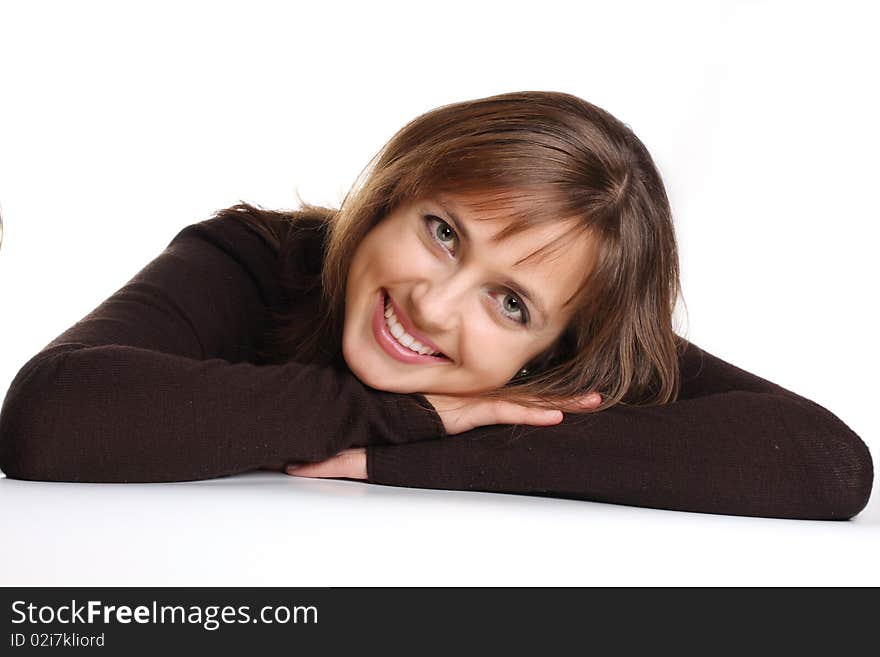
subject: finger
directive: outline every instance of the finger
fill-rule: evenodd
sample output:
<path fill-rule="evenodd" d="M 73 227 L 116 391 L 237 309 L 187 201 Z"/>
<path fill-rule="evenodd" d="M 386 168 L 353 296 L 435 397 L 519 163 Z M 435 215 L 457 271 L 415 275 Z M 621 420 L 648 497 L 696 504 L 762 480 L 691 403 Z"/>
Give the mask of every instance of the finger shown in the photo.
<path fill-rule="evenodd" d="M 328 459 L 315 463 L 289 464 L 286 469 L 288 475 L 316 478 L 341 478 L 366 479 L 366 450 L 362 448 L 353 448 L 342 452 Z"/>
<path fill-rule="evenodd" d="M 562 404 L 561 409 L 566 412 L 579 412 L 585 410 L 592 409 L 600 406 L 602 402 L 602 398 L 600 394 L 595 392 L 591 392 L 572 399 Z M 543 403 L 539 400 L 533 400 L 533 403 L 539 405 Z"/>
<path fill-rule="evenodd" d="M 563 419 L 563 413 L 557 410 L 526 407 L 512 402 L 501 401 L 494 405 L 495 424 L 525 424 L 542 426 L 556 424 Z"/>
<path fill-rule="evenodd" d="M 580 412 L 586 410 L 594 409 L 601 405 L 602 401 L 602 396 L 598 393 L 591 393 L 572 400 L 563 407 L 566 412 Z"/>
<path fill-rule="evenodd" d="M 364 480 L 367 478 L 366 453 L 366 448 L 352 448 L 354 449 L 345 450 L 337 456 L 341 463 L 342 468 L 345 473 L 343 476 L 347 478 Z"/>

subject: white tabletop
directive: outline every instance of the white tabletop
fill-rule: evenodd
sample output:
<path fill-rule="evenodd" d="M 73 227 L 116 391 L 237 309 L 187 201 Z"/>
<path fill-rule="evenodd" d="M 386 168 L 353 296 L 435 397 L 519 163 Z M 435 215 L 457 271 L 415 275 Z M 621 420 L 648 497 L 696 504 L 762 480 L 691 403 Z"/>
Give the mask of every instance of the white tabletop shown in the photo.
<path fill-rule="evenodd" d="M 879 585 L 877 556 L 880 545 L 880 506 L 872 504 L 852 521 L 811 521 L 756 518 L 658 510 L 602 503 L 495 493 L 409 489 L 354 481 L 296 478 L 273 472 L 256 472 L 206 481 L 150 484 L 81 484 L 0 479 L 0 506 L 3 510 L 0 551 L 0 585 L 101 586 L 437 586 L 786 585 Z"/>

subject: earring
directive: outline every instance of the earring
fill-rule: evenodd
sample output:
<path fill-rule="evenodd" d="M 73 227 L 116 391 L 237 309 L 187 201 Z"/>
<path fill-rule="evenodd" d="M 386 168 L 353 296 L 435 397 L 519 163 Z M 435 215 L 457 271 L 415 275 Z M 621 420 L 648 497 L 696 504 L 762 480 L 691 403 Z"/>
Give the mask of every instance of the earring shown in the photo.
<path fill-rule="evenodd" d="M 524 367 L 518 373 L 515 378 L 520 378 L 525 377 L 528 373 L 528 369 Z"/>

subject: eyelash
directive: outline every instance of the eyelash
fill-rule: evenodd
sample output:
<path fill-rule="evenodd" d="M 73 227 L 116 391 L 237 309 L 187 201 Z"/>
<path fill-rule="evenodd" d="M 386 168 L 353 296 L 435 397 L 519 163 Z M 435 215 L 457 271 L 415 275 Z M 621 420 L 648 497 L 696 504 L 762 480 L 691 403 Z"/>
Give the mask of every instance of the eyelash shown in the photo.
<path fill-rule="evenodd" d="M 521 319 L 517 319 L 503 310 L 498 311 L 503 317 L 523 326 L 528 326 L 530 322 L 529 315 L 526 304 L 516 295 L 509 291 L 508 294 L 516 299 L 521 315 Z M 456 241 L 458 239 L 457 235 L 452 227 L 445 221 L 433 215 L 424 215 L 423 222 L 431 240 L 446 249 L 445 243 L 438 239 L 434 230 L 431 230 L 431 224 L 437 222 L 448 227 L 454 233 Z"/>

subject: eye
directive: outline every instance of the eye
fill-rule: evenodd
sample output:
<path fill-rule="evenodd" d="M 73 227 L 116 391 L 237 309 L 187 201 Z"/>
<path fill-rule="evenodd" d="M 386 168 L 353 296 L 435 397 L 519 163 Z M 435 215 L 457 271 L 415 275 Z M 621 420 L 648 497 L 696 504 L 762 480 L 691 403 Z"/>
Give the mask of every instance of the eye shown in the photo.
<path fill-rule="evenodd" d="M 431 239 L 439 244 L 448 251 L 446 245 L 453 241 L 457 243 L 458 238 L 454 230 L 448 223 L 433 215 L 425 215 L 422 219 Z M 523 326 L 528 326 L 530 322 L 527 306 L 514 294 L 508 290 L 500 292 L 511 301 L 512 305 L 503 303 L 499 306 L 496 305 L 497 311 L 504 318 L 515 322 Z"/>
<path fill-rule="evenodd" d="M 432 239 L 445 247 L 453 238 L 457 240 L 455 232 L 449 224 L 435 216 L 427 214 L 424 218 L 425 224 Z M 438 225 L 432 230 L 432 224 Z"/>
<path fill-rule="evenodd" d="M 504 303 L 501 304 L 501 314 L 505 317 L 525 326 L 529 325 L 529 316 L 525 304 L 515 295 L 509 292 L 502 291 L 501 293 L 512 302 L 512 309 L 508 310 L 508 306 Z"/>

